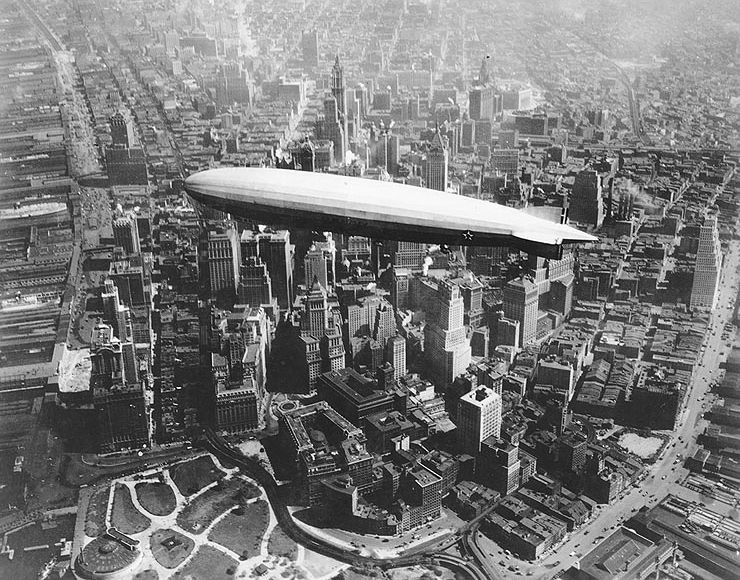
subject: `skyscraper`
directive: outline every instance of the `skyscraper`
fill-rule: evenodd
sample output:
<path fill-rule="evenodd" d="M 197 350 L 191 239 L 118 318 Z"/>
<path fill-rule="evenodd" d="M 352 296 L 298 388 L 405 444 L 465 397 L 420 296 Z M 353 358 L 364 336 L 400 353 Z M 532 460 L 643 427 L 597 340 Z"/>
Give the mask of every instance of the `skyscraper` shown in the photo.
<path fill-rule="evenodd" d="M 133 329 L 130 308 L 120 303 L 118 289 L 111 279 L 107 279 L 104 286 L 104 290 L 101 296 L 102 300 L 105 319 L 112 331 L 113 335 L 119 342 L 121 358 L 121 381 L 125 384 L 133 384 L 138 382 L 138 364 L 133 339 Z M 104 337 L 102 332 L 98 337 Z"/>
<path fill-rule="evenodd" d="M 301 328 L 302 334 L 306 334 L 318 338 L 322 337 L 329 327 L 329 315 L 326 291 L 317 280 L 315 281 L 307 293 L 305 304 L 305 313 L 301 320 Z"/>
<path fill-rule="evenodd" d="M 439 285 L 436 295 L 435 304 L 430 308 L 425 329 L 425 352 L 429 365 L 440 381 L 450 385 L 458 375 L 463 373 L 470 363 L 471 355 L 471 349 L 466 337 L 466 329 L 464 325 L 464 302 L 459 286 L 443 279 Z"/>
<path fill-rule="evenodd" d="M 576 175 L 572 191 L 569 202 L 569 217 L 571 222 L 575 222 L 589 224 L 598 227 L 602 225 L 604 217 L 604 209 L 602 195 L 601 179 L 598 173 L 592 169 L 585 169 Z"/>
<path fill-rule="evenodd" d="M 379 306 L 375 313 L 374 325 L 373 326 L 372 338 L 380 344 L 381 348 L 385 347 L 386 341 L 396 334 L 397 330 L 394 310 L 391 305 L 384 301 Z"/>
<path fill-rule="evenodd" d="M 335 371 L 345 368 L 345 350 L 341 334 L 338 328 L 331 328 L 322 337 L 320 343 L 320 349 L 322 360 L 322 369 L 324 372 Z"/>
<path fill-rule="evenodd" d="M 133 212 L 129 214 L 117 217 L 112 224 L 115 245 L 122 247 L 127 254 L 137 254 L 141 252 L 137 220 Z"/>
<path fill-rule="evenodd" d="M 319 66 L 319 58 L 320 54 L 319 47 L 318 31 L 314 29 L 313 30 L 302 32 L 301 44 L 304 64 L 306 68 Z"/>
<path fill-rule="evenodd" d="M 722 260 L 721 248 L 718 234 L 716 217 L 707 217 L 700 229 L 699 241 L 690 301 L 690 308 L 713 309 L 716 303 L 718 283 Z"/>
<path fill-rule="evenodd" d="M 503 149 L 495 148 L 491 155 L 491 170 L 495 173 L 510 176 L 516 176 L 519 171 L 519 149 Z"/>
<path fill-rule="evenodd" d="M 207 258 L 211 292 L 217 292 L 225 290 L 230 290 L 235 293 L 238 285 L 238 278 L 240 261 L 240 246 L 238 242 L 236 227 L 232 224 L 225 224 L 207 232 Z"/>
<path fill-rule="evenodd" d="M 476 120 L 493 119 L 495 115 L 495 88 L 487 66 L 488 57 L 485 57 L 482 61 L 479 76 L 473 87 L 469 92 L 469 114 L 471 119 Z"/>
<path fill-rule="evenodd" d="M 239 269 L 238 303 L 256 306 L 267 304 L 272 304 L 273 298 L 271 281 L 266 264 L 262 260 L 259 256 L 248 256 L 243 262 Z"/>
<path fill-rule="evenodd" d="M 307 287 L 313 284 L 314 278 L 326 289 L 333 287 L 336 281 L 336 272 L 335 268 L 336 258 L 336 247 L 330 233 L 324 242 L 314 242 L 309 249 L 304 259 L 305 281 Z"/>
<path fill-rule="evenodd" d="M 506 318 L 519 322 L 519 336 L 520 342 L 518 346 L 524 346 L 536 340 L 538 311 L 538 285 L 530 278 L 525 276 L 508 282 L 504 288 L 503 305 Z"/>
<path fill-rule="evenodd" d="M 391 299 L 391 303 L 396 311 L 404 310 L 408 307 L 409 297 L 409 281 L 411 274 L 407 268 L 394 267 L 390 293 Z"/>
<path fill-rule="evenodd" d="M 253 256 L 259 256 L 267 266 L 271 278 L 273 296 L 277 299 L 279 307 L 285 311 L 292 307 L 293 297 L 293 287 L 294 247 L 290 242 L 290 234 L 288 230 L 266 231 L 261 233 L 244 230 L 241 237 L 241 252 L 244 257 Z"/>
<path fill-rule="evenodd" d="M 340 153 L 336 157 L 343 160 L 346 152 L 349 148 L 349 134 L 348 119 L 347 94 L 346 96 L 343 74 L 343 68 L 340 63 L 338 54 L 331 71 L 331 92 L 336 102 L 337 118 L 342 131 L 342 139 Z"/>
<path fill-rule="evenodd" d="M 143 386 L 132 372 L 130 367 L 133 361 L 126 360 L 133 352 L 133 345 L 128 341 L 129 355 L 124 354 L 126 349 L 124 343 L 114 335 L 112 326 L 100 323 L 93 331 L 91 341 L 91 360 L 92 364 L 91 381 L 93 396 L 93 403 L 97 413 L 99 442 L 101 451 L 110 452 L 128 448 L 138 448 L 149 444 L 150 432 L 146 400 Z"/>
<path fill-rule="evenodd" d="M 117 112 L 109 117 L 109 122 L 111 131 L 112 145 L 120 145 L 126 147 L 132 147 L 134 144 L 134 130 L 132 121 L 119 112 Z"/>
<path fill-rule="evenodd" d="M 427 253 L 427 248 L 426 244 L 417 242 L 399 241 L 395 241 L 391 247 L 393 264 L 398 268 L 420 270 L 422 270 L 423 260 Z M 408 281 L 406 285 L 408 289 Z"/>
<path fill-rule="evenodd" d="M 437 129 L 426 157 L 425 176 L 425 183 L 427 188 L 446 192 L 448 184 L 448 174 L 449 148 L 445 138 L 444 140 L 438 128 Z"/>
<path fill-rule="evenodd" d="M 406 375 L 406 342 L 404 338 L 398 335 L 395 335 L 387 340 L 385 348 L 385 362 L 389 363 L 393 366 L 394 372 L 394 379 L 398 380 L 400 378 Z"/>
<path fill-rule="evenodd" d="M 344 161 L 346 150 L 347 129 L 344 125 L 339 113 L 339 106 L 336 98 L 332 95 L 328 95 L 324 100 L 324 112 L 323 117 L 320 116 L 316 125 L 317 139 L 322 140 L 326 140 L 332 144 L 333 148 L 334 157 L 333 161 L 341 163 Z M 317 160 L 317 166 L 322 167 L 324 163 Z"/>
<path fill-rule="evenodd" d="M 502 408 L 501 397 L 493 390 L 483 385 L 472 390 L 460 398 L 458 404 L 457 423 L 458 441 L 461 448 L 464 452 L 476 456 L 480 451 L 482 441 L 491 436 L 496 438 L 500 437 Z"/>

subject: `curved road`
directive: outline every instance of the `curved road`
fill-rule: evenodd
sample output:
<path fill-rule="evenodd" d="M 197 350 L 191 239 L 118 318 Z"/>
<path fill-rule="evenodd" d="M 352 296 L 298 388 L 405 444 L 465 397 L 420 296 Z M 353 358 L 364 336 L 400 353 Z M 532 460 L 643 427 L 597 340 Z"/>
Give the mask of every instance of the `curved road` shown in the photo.
<path fill-rule="evenodd" d="M 239 451 L 231 447 L 211 429 L 205 428 L 204 432 L 209 450 L 217 456 L 237 465 L 263 487 L 282 530 L 296 542 L 313 551 L 336 560 L 357 566 L 375 566 L 385 569 L 424 564 L 444 563 L 466 573 L 474 580 L 486 580 L 487 576 L 474 564 L 452 555 L 438 553 L 436 547 L 431 555 L 424 552 L 388 559 L 375 558 L 354 553 L 337 546 L 321 538 L 312 535 L 296 524 L 283 499 L 275 479 L 259 462 L 245 456 Z"/>

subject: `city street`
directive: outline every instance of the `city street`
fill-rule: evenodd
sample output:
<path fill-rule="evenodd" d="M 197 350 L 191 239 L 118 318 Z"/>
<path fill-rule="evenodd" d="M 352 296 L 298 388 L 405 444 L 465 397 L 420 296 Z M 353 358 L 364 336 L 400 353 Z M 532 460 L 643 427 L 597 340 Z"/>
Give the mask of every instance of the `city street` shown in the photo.
<path fill-rule="evenodd" d="M 612 505 L 598 506 L 591 521 L 580 529 L 571 533 L 555 551 L 533 564 L 506 555 L 505 551 L 490 542 L 494 553 L 479 546 L 480 553 L 489 553 L 488 566 L 501 577 L 512 577 L 553 578 L 571 566 L 597 544 L 596 537 L 607 536 L 618 526 L 645 505 L 653 507 L 668 494 L 683 495 L 688 499 L 693 499 L 698 495 L 679 484 L 689 473 L 683 466 L 684 459 L 694 453 L 698 447 L 695 439 L 704 429 L 708 422 L 702 418 L 703 413 L 710 409 L 709 397 L 710 385 L 720 374 L 719 366 L 730 350 L 722 338 L 723 326 L 732 319 L 733 306 L 737 295 L 738 269 L 740 262 L 740 244 L 734 240 L 725 256 L 717 304 L 713 313 L 705 342 L 706 348 L 701 356 L 694 380 L 686 397 L 687 404 L 679 420 L 679 425 L 673 435 L 673 441 L 654 464 L 647 470 L 645 479 L 636 487 L 632 487 Z M 519 573 L 510 570 L 509 566 L 519 567 Z M 503 559 L 505 566 L 498 564 Z M 676 463 L 679 453 L 681 459 Z"/>

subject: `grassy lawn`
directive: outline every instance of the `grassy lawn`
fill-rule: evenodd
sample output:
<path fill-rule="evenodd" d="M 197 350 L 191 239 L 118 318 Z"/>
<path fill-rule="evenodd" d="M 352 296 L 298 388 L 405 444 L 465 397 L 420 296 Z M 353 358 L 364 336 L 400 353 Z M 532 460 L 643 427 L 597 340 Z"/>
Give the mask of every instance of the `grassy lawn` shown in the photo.
<path fill-rule="evenodd" d="M 87 509 L 85 523 L 85 534 L 91 537 L 97 537 L 103 534 L 106 529 L 105 519 L 109 497 L 110 485 L 103 485 L 96 489 L 91 495 Z"/>
<path fill-rule="evenodd" d="M 117 484 L 114 493 L 113 506 L 111 520 L 112 525 L 125 534 L 131 534 L 145 531 L 151 523 L 149 519 L 138 511 L 132 501 L 129 489 L 125 485 Z"/>
<path fill-rule="evenodd" d="M 184 568 L 175 573 L 172 577 L 176 579 L 184 579 L 189 578 L 193 579 L 224 580 L 232 578 L 237 566 L 237 562 L 232 558 L 219 550 L 207 545 L 203 545 L 198 550 L 195 555 Z"/>
<path fill-rule="evenodd" d="M 170 514 L 176 508 L 176 499 L 173 491 L 168 484 L 158 482 L 154 483 L 145 482 L 136 484 L 135 488 L 138 500 L 142 506 L 149 512 L 154 515 L 162 516 Z"/>
<path fill-rule="evenodd" d="M 150 538 L 150 546 L 155 560 L 161 565 L 166 568 L 173 569 L 183 562 L 192 551 L 195 545 L 191 539 L 173 530 L 165 529 L 161 529 L 154 532 Z"/>
<path fill-rule="evenodd" d="M 209 539 L 239 554 L 245 559 L 259 555 L 261 542 L 269 522 L 269 510 L 266 502 L 262 500 L 258 501 L 233 511 L 215 525 L 208 536 Z"/>
<path fill-rule="evenodd" d="M 288 536 L 283 531 L 278 525 L 272 531 L 268 540 L 268 552 L 272 555 L 280 557 L 285 557 L 291 560 L 296 560 L 298 553 L 297 543 Z"/>
<path fill-rule="evenodd" d="M 219 479 L 224 473 L 215 466 L 210 456 L 205 456 L 179 464 L 170 468 L 170 475 L 180 492 L 185 496 L 193 495 L 203 488 Z"/>
<path fill-rule="evenodd" d="M 177 522 L 183 529 L 192 533 L 199 533 L 205 528 L 217 517 L 226 511 L 255 497 L 259 496 L 260 492 L 255 486 L 241 479 L 226 480 L 197 497 L 180 512 L 177 517 Z"/>

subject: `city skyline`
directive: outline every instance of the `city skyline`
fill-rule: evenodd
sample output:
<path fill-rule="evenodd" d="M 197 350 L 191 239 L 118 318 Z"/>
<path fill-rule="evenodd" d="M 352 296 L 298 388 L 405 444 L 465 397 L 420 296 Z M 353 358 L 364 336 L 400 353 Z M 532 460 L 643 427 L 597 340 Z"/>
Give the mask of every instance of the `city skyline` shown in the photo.
<path fill-rule="evenodd" d="M 0 393 L 0 578 L 283 578 L 333 580 L 436 578 L 443 580 L 670 578 L 740 577 L 737 456 L 740 389 L 740 120 L 738 14 L 732 1 L 546 0 L 291 0 L 283 5 L 253 0 L 21 0 L 9 4 L 0 21 Z"/>

